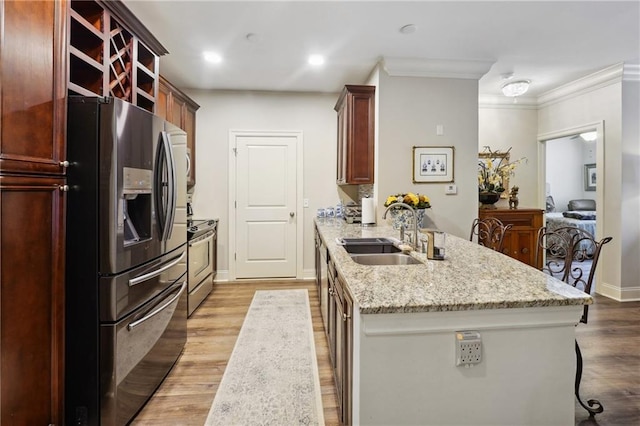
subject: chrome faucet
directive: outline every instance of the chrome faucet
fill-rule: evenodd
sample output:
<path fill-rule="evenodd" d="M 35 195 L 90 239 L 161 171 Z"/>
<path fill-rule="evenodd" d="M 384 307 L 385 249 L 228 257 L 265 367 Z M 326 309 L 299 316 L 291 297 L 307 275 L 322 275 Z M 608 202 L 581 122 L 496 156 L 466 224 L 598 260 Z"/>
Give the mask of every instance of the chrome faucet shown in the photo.
<path fill-rule="evenodd" d="M 414 250 L 418 250 L 419 245 L 418 234 L 417 214 L 414 208 L 407 204 L 402 202 L 398 202 L 392 204 L 388 206 L 383 214 L 382 219 L 386 219 L 387 212 L 392 208 L 404 208 L 412 212 L 413 218 L 414 232 L 410 242 Z M 404 226 L 400 226 L 400 239 L 403 244 L 404 242 Z M 422 249 L 420 252 L 424 252 Z"/>

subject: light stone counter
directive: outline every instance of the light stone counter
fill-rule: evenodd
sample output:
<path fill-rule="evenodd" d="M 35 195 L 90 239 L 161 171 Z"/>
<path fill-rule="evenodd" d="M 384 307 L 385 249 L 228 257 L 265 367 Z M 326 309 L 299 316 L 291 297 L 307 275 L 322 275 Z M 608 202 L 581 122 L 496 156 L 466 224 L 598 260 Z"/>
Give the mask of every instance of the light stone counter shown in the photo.
<path fill-rule="evenodd" d="M 426 259 L 426 255 L 411 251 L 412 256 L 424 262 L 424 264 L 400 266 L 372 266 L 355 263 L 344 249 L 336 243 L 336 238 L 385 237 L 399 238 L 399 232 L 384 224 L 364 228 L 358 224 L 348 224 L 342 219 L 332 218 L 328 219 L 315 219 L 319 232 L 348 288 L 361 314 L 478 310 L 512 308 L 544 307 L 591 304 L 593 300 L 589 295 L 512 258 L 450 234 L 446 236 L 446 259 L 441 261 Z"/>

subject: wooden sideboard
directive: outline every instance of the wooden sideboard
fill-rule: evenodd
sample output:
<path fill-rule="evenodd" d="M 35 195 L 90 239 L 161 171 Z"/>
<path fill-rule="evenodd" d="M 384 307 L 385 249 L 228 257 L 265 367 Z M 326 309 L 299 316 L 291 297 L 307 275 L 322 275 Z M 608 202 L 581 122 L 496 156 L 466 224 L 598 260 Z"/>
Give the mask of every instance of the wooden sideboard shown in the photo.
<path fill-rule="evenodd" d="M 504 225 L 512 224 L 512 228 L 505 234 L 504 238 L 503 253 L 522 262 L 540 269 L 542 267 L 541 258 L 538 265 L 534 264 L 538 230 L 543 226 L 543 210 L 539 209 L 479 209 L 479 218 L 484 219 L 489 217 L 493 217 L 502 221 Z"/>

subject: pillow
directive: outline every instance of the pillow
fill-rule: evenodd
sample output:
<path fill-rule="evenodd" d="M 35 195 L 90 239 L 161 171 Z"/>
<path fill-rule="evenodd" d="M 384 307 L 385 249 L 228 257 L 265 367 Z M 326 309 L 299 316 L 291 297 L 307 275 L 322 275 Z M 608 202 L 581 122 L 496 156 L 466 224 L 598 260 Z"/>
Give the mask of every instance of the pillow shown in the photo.
<path fill-rule="evenodd" d="M 578 211 L 582 210 L 595 211 L 596 209 L 596 205 L 595 200 L 589 199 L 577 199 L 573 200 L 570 200 L 568 204 L 568 211 Z"/>
<path fill-rule="evenodd" d="M 576 219 L 581 220 L 595 220 L 596 218 L 596 212 L 594 211 L 566 211 L 562 213 L 564 217 Z"/>
<path fill-rule="evenodd" d="M 555 210 L 555 203 L 552 196 L 547 196 L 546 199 L 546 212 L 554 212 Z"/>

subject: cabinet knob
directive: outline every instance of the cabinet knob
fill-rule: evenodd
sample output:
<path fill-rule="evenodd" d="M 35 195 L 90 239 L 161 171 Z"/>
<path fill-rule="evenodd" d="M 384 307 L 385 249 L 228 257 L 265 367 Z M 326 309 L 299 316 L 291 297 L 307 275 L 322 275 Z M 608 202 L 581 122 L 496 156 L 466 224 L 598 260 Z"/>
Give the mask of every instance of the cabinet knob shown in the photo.
<path fill-rule="evenodd" d="M 525 247 L 526 248 L 524 248 L 520 251 L 524 254 L 527 254 L 529 251 L 529 249 Z"/>
<path fill-rule="evenodd" d="M 70 164 L 69 161 L 66 160 L 64 161 L 59 162 L 59 165 L 62 167 L 67 168 L 69 165 Z"/>
<path fill-rule="evenodd" d="M 295 216 L 295 212 L 291 212 L 289 213 L 290 217 L 294 218 L 293 217 Z"/>
<path fill-rule="evenodd" d="M 346 321 L 351 317 L 348 314 L 344 313 L 343 314 L 343 321 L 347 322 Z"/>
<path fill-rule="evenodd" d="M 67 185 L 60 185 L 59 188 L 60 191 L 63 192 L 68 192 L 69 190 L 69 186 Z"/>

